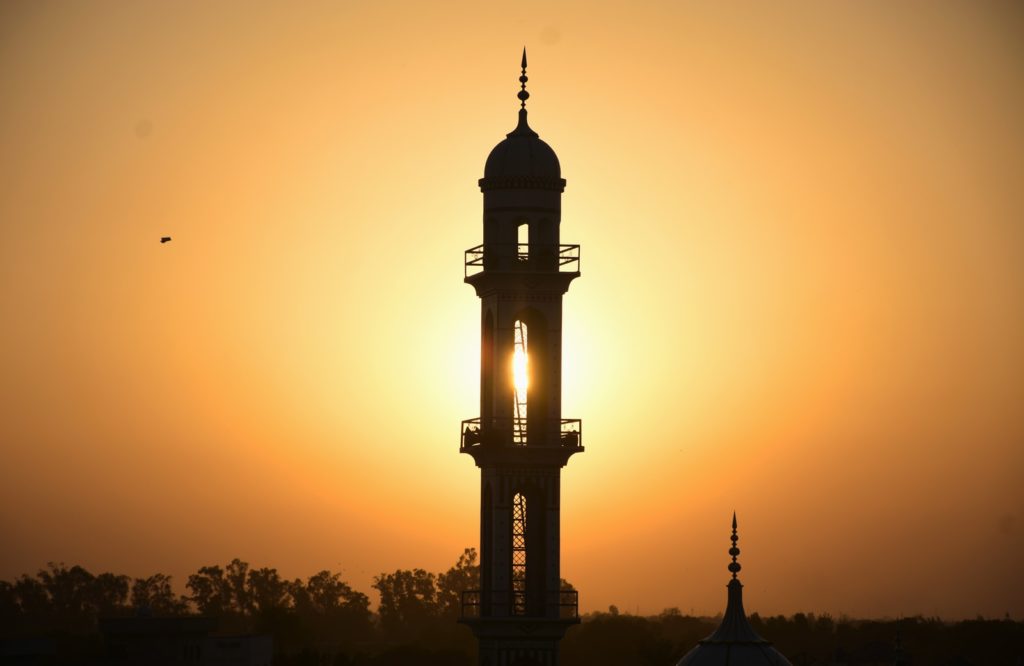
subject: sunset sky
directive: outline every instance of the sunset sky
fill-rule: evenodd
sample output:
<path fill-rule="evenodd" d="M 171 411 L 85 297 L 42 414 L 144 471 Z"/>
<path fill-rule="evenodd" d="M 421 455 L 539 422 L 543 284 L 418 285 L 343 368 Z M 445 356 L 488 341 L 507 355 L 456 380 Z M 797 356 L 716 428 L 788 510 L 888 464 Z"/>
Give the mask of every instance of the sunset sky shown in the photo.
<path fill-rule="evenodd" d="M 763 614 L 807 611 L 862 616 L 1024 617 L 1024 155 L 1024 6 L 1009 2 L 414 2 L 13 2 L 0 3 L 0 580 L 58 561 L 135 576 L 171 573 L 182 591 L 189 572 L 237 557 L 297 578 L 329 567 L 369 595 L 372 576 L 399 568 L 447 569 L 478 537 L 479 471 L 458 449 L 458 422 L 479 412 L 479 300 L 463 280 L 462 252 L 482 239 L 480 179 L 488 151 L 515 126 L 520 50 L 529 48 L 530 125 L 557 151 L 568 183 L 563 199 L 562 240 L 582 245 L 582 274 L 565 297 L 563 416 L 583 419 L 585 450 L 562 471 L 562 572 L 580 591 L 581 610 L 718 612 L 724 609 L 730 512 L 738 511 L 746 608 Z"/>

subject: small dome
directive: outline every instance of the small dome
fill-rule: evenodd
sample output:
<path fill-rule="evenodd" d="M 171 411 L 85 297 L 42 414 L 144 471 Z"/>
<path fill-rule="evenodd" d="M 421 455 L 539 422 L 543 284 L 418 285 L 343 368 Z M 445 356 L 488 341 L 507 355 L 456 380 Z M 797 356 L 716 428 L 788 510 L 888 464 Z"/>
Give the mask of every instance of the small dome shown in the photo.
<path fill-rule="evenodd" d="M 491 151 L 485 164 L 484 179 L 501 178 L 535 178 L 549 180 L 559 180 L 561 176 L 559 160 L 553 149 L 538 136 L 527 124 L 527 115 L 525 109 L 519 112 L 519 123 L 516 129 L 512 132 Z"/>
<path fill-rule="evenodd" d="M 712 644 L 704 643 L 694 648 L 678 662 L 678 666 L 793 666 L 790 662 L 769 644 Z"/>
<path fill-rule="evenodd" d="M 701 641 L 678 662 L 676 666 L 792 666 L 792 664 L 766 640 L 757 634 L 746 618 L 742 603 L 741 586 L 738 580 L 733 579 L 728 586 L 729 590 L 727 608 L 721 624 L 714 633 Z"/>
<path fill-rule="evenodd" d="M 732 546 L 729 551 L 733 561 L 728 568 L 733 574 L 728 584 L 727 607 L 720 626 L 709 636 L 701 641 L 678 662 L 676 666 L 793 666 L 788 660 L 766 640 L 756 633 L 746 617 L 742 600 L 742 585 L 736 575 L 742 568 L 736 559 L 739 554 L 736 516 L 734 512 L 732 524 Z"/>

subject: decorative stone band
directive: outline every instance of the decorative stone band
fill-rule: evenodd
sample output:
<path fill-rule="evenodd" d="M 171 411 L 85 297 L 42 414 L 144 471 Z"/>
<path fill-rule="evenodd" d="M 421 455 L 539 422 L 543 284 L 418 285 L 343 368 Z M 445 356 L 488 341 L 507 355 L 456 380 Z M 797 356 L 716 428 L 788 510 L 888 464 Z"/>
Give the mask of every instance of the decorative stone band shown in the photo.
<path fill-rule="evenodd" d="M 563 192 L 567 181 L 561 178 L 557 179 L 531 176 L 500 176 L 502 177 L 480 178 L 478 183 L 482 191 L 498 189 L 537 189 Z"/>

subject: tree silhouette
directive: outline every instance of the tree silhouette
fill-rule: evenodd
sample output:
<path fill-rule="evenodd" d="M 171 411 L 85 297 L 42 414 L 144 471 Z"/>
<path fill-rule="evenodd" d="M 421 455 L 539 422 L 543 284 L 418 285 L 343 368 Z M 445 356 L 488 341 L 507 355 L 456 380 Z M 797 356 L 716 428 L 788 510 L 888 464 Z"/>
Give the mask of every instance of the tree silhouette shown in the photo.
<path fill-rule="evenodd" d="M 226 587 L 230 601 L 228 608 L 240 614 L 251 614 L 254 609 L 248 583 L 249 564 L 235 557 L 225 568 L 225 575 Z"/>
<path fill-rule="evenodd" d="M 91 610 L 97 615 L 106 615 L 113 614 L 125 608 L 129 592 L 130 578 L 126 576 L 109 573 L 102 573 L 95 577 L 88 589 L 90 593 L 86 602 Z"/>
<path fill-rule="evenodd" d="M 215 565 L 201 567 L 196 574 L 190 575 L 186 585 L 191 593 L 190 599 L 202 614 L 218 617 L 224 615 L 230 608 L 231 596 L 228 583 L 224 576 L 224 570 L 220 567 Z"/>
<path fill-rule="evenodd" d="M 351 588 L 338 574 L 325 570 L 310 577 L 305 584 L 301 579 L 285 580 L 274 567 L 253 569 L 245 562 L 236 558 L 223 568 L 216 565 L 205 566 L 189 577 L 187 586 L 191 593 L 190 599 L 202 614 L 217 617 L 222 631 L 269 633 L 274 636 L 279 650 L 301 650 L 303 646 L 315 645 L 329 653 L 338 652 L 340 646 L 372 638 L 373 630 L 368 596 Z"/>
<path fill-rule="evenodd" d="M 201 567 L 197 573 L 190 576 L 185 586 L 193 593 L 189 598 L 203 614 L 219 617 L 240 616 L 252 615 L 253 604 L 248 584 L 249 564 L 235 557 L 225 568 L 215 565 Z"/>
<path fill-rule="evenodd" d="M 42 617 L 51 614 L 52 606 L 46 587 L 37 579 L 23 574 L 12 586 L 18 602 L 18 606 L 22 614 L 32 618 Z"/>
<path fill-rule="evenodd" d="M 383 573 L 375 577 L 373 586 L 380 596 L 378 614 L 384 638 L 391 644 L 412 646 L 421 651 L 420 663 L 458 663 L 475 653 L 476 645 L 469 630 L 456 622 L 460 613 L 461 593 L 465 590 L 479 588 L 479 568 L 476 549 L 466 548 L 453 566 L 446 571 L 435 575 L 422 569 L 398 570 L 389 574 Z"/>
<path fill-rule="evenodd" d="M 381 574 L 375 577 L 373 585 L 380 595 L 380 603 L 378 611 L 382 627 L 386 634 L 396 639 L 411 638 L 418 634 L 416 630 L 430 624 L 430 620 L 437 617 L 439 609 L 435 584 L 435 576 L 422 569 L 398 570 L 391 574 Z"/>
<path fill-rule="evenodd" d="M 249 572 L 247 582 L 244 588 L 246 602 L 251 613 L 260 613 L 287 608 L 291 606 L 291 596 L 288 582 L 282 579 L 275 568 L 261 568 Z"/>
<path fill-rule="evenodd" d="M 566 666 L 616 664 L 633 664 L 637 666 L 659 666 L 673 664 L 671 643 L 658 635 L 657 624 L 641 617 L 621 614 L 602 613 L 590 616 L 579 626 L 568 632 L 561 645 L 562 663 Z"/>
<path fill-rule="evenodd" d="M 185 614 L 188 610 L 187 600 L 176 595 L 173 591 L 171 577 L 167 575 L 158 573 L 146 578 L 136 578 L 132 584 L 131 591 L 131 605 L 137 612 L 171 616 Z"/>
<path fill-rule="evenodd" d="M 447 619 L 454 620 L 459 616 L 461 609 L 461 595 L 463 591 L 480 588 L 480 568 L 477 562 L 477 551 L 473 548 L 466 548 L 457 561 L 447 572 L 438 574 L 436 579 L 437 589 L 437 602 L 440 615 Z"/>
<path fill-rule="evenodd" d="M 340 574 L 324 570 L 308 578 L 304 585 L 298 578 L 290 584 L 290 592 L 296 614 L 301 621 L 308 639 L 319 644 L 330 643 L 343 645 L 367 639 L 372 635 L 371 614 L 369 610 L 369 598 L 364 594 L 354 590 L 342 580 Z"/>
<path fill-rule="evenodd" d="M 107 573 L 95 576 L 82 567 L 77 565 L 69 568 L 62 563 L 50 562 L 47 569 L 39 570 L 37 577 L 48 598 L 49 613 L 56 625 L 72 633 L 85 633 L 93 630 L 98 616 L 102 614 L 111 614 L 124 608 L 127 600 L 130 579 L 126 576 Z M 34 596 L 32 603 L 42 605 L 46 603 L 38 596 L 38 589 L 32 589 L 30 593 Z M 32 586 L 25 580 L 26 592 Z"/>
<path fill-rule="evenodd" d="M 49 598 L 52 613 L 61 625 L 67 627 L 77 626 L 86 614 L 87 607 L 88 589 L 92 584 L 94 577 L 82 567 L 77 565 L 68 569 L 63 563 L 57 564 L 50 562 L 47 569 L 40 570 L 37 575 Z"/>

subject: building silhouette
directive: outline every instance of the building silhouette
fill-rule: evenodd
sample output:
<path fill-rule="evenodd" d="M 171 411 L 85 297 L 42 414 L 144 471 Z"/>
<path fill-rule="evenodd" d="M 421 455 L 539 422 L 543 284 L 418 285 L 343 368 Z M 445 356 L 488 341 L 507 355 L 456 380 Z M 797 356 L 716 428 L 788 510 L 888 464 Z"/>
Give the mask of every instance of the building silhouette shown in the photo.
<path fill-rule="evenodd" d="M 523 50 L 518 126 L 489 153 L 480 185 L 484 200 L 483 243 L 465 252 L 465 280 L 481 299 L 481 372 L 479 417 L 463 421 L 460 452 L 470 454 L 481 471 L 480 589 L 463 592 L 461 619 L 479 640 L 480 666 L 556 666 L 559 643 L 568 627 L 579 621 L 576 591 L 563 589 L 560 568 L 560 471 L 573 454 L 583 451 L 580 420 L 561 418 L 562 297 L 580 273 L 579 245 L 560 244 L 560 200 L 565 184 L 555 152 L 531 129 L 527 121 L 526 54 Z"/>
<path fill-rule="evenodd" d="M 106 655 L 87 662 L 96 666 L 111 664 L 122 666 L 176 666 L 183 663 L 192 666 L 269 666 L 273 663 L 274 643 L 272 635 L 242 635 L 226 634 L 218 631 L 219 620 L 215 617 L 194 615 L 174 616 L 153 616 L 142 614 L 132 617 L 103 617 L 98 622 Z"/>
<path fill-rule="evenodd" d="M 734 512 L 732 523 L 732 545 L 729 551 L 732 561 L 728 567 L 733 576 L 728 585 L 727 607 L 720 625 L 711 635 L 701 641 L 678 662 L 677 666 L 793 666 L 788 660 L 754 630 L 746 618 L 742 598 L 742 586 L 737 576 L 742 567 L 737 560 L 739 554 L 736 516 Z"/>

